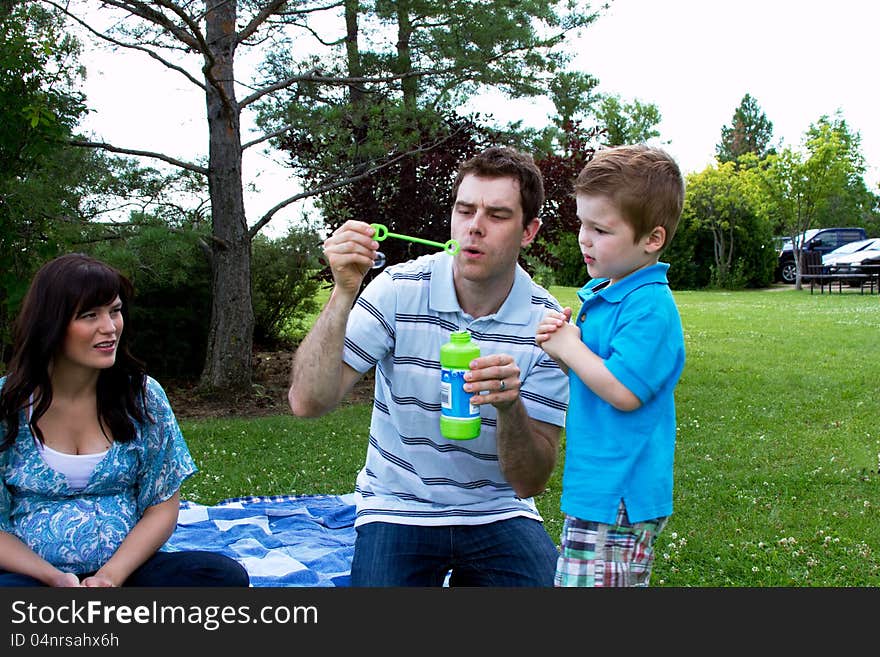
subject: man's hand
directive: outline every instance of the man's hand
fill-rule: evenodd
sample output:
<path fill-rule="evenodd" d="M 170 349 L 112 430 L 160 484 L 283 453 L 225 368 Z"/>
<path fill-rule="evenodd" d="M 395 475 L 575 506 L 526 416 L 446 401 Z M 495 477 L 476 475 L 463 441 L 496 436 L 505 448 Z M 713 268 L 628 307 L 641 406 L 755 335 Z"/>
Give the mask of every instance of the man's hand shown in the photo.
<path fill-rule="evenodd" d="M 471 370 L 464 375 L 465 381 L 464 390 L 475 395 L 470 402 L 476 406 L 483 404 L 492 404 L 499 408 L 507 408 L 518 400 L 521 385 L 520 376 L 520 370 L 512 356 L 505 354 L 494 354 L 475 359 L 470 364 Z"/>
<path fill-rule="evenodd" d="M 497 422 L 496 439 L 500 468 L 505 478 L 519 497 L 529 497 L 543 491 L 556 462 L 560 431 L 559 427 L 534 420 L 529 417 L 520 397 L 521 372 L 513 357 L 508 354 L 493 354 L 474 359 L 470 364 L 470 371 L 465 373 L 465 390 L 473 395 L 470 401 L 473 405 L 491 404 L 497 409 Z"/>
<path fill-rule="evenodd" d="M 348 220 L 323 242 L 323 252 L 331 269 L 335 285 L 343 292 L 352 297 L 356 295 L 366 274 L 373 266 L 379 245 L 373 238 L 375 231 L 369 224 L 360 221 Z"/>

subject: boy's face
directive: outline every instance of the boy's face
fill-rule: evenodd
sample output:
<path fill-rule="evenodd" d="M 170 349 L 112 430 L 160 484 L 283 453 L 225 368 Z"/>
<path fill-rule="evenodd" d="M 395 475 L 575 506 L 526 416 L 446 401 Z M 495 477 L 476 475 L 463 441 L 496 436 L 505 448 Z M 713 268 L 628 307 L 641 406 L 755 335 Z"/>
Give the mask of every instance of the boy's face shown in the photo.
<path fill-rule="evenodd" d="M 624 220 L 617 206 L 606 197 L 578 194 L 576 198 L 577 215 L 581 224 L 578 236 L 578 242 L 591 278 L 610 278 L 612 284 L 640 269 L 656 263 L 665 237 L 665 229 L 657 226 L 647 235 L 636 240 L 634 231 L 630 224 Z"/>

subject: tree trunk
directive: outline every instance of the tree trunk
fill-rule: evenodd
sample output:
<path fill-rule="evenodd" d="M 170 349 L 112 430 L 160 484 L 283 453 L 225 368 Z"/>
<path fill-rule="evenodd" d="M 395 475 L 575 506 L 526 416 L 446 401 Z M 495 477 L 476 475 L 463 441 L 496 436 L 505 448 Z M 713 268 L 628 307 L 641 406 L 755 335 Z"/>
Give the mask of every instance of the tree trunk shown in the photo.
<path fill-rule="evenodd" d="M 206 62 L 206 99 L 210 139 L 208 180 L 211 200 L 213 241 L 212 248 L 213 293 L 212 312 L 205 364 L 199 385 L 204 389 L 232 391 L 250 388 L 252 373 L 252 352 L 254 319 L 251 290 L 251 252 L 244 206 L 242 182 L 242 157 L 240 133 L 240 111 L 233 86 L 234 74 L 236 3 L 219 0 L 207 0 L 206 35 L 213 58 L 210 68 Z"/>
<path fill-rule="evenodd" d="M 398 73 L 405 74 L 412 72 L 412 60 L 411 41 L 413 33 L 413 28 L 410 13 L 410 2 L 401 0 L 398 4 L 397 15 L 398 25 L 397 60 L 396 68 Z M 404 105 L 408 111 L 405 132 L 409 146 L 414 146 L 417 142 L 418 129 L 413 125 L 418 105 L 419 82 L 417 77 L 403 77 L 401 84 Z M 398 211 L 398 216 L 406 216 L 406 208 L 411 201 L 411 195 L 417 188 L 417 165 L 418 155 L 413 154 L 403 159 L 400 168 L 399 181 L 401 193 L 398 197 L 401 207 Z"/>

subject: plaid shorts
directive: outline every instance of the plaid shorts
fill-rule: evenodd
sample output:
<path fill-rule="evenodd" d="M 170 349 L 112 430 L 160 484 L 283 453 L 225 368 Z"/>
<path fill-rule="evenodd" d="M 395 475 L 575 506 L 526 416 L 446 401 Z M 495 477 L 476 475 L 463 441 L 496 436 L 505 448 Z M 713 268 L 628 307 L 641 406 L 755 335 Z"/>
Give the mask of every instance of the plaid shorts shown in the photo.
<path fill-rule="evenodd" d="M 555 587 L 648 587 L 654 556 L 654 542 L 669 520 L 665 517 L 631 524 L 628 519 L 624 503 L 621 499 L 615 524 L 611 525 L 583 520 L 566 515 L 563 523 L 561 553 L 558 559 L 554 582 Z"/>

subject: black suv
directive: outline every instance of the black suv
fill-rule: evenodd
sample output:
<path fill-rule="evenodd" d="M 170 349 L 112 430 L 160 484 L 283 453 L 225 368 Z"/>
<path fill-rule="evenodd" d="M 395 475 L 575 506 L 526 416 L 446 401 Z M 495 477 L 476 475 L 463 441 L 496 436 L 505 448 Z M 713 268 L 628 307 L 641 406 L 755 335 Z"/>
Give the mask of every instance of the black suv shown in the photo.
<path fill-rule="evenodd" d="M 855 227 L 838 227 L 832 228 L 810 229 L 796 237 L 803 251 L 814 251 L 823 255 L 847 243 L 867 239 L 865 228 Z M 796 268 L 790 239 L 785 239 L 779 251 L 778 264 L 776 271 L 776 279 L 788 283 L 794 283 L 796 276 Z"/>

